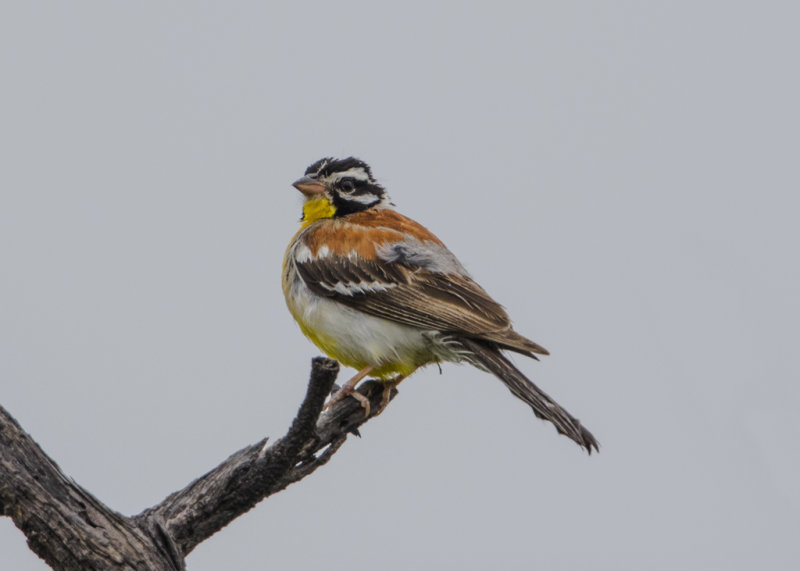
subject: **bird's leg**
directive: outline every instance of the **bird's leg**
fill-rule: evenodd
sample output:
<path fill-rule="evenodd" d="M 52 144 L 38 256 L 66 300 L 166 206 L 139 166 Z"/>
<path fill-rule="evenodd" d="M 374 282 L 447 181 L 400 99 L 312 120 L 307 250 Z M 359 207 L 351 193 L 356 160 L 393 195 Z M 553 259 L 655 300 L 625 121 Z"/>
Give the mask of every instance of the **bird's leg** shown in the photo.
<path fill-rule="evenodd" d="M 358 401 L 365 410 L 365 416 L 370 417 L 370 406 L 369 399 L 354 389 L 362 379 L 363 380 L 375 367 L 370 365 L 361 370 L 353 377 L 344 384 L 330 399 L 323 409 L 327 409 L 344 398 L 350 395 Z"/>
<path fill-rule="evenodd" d="M 381 414 L 387 406 L 390 400 L 392 390 L 393 390 L 399 385 L 401 381 L 405 379 L 405 375 L 399 375 L 387 381 L 381 381 L 383 388 L 382 398 L 379 407 L 374 416 Z"/>

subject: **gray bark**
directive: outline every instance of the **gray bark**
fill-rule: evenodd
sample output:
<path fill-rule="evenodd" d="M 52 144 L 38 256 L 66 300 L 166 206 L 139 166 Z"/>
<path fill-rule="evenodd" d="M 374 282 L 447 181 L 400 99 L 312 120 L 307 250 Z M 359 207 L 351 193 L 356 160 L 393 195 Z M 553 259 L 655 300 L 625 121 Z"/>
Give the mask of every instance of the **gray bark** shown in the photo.
<path fill-rule="evenodd" d="M 308 476 L 332 457 L 351 433 L 358 434 L 357 428 L 368 420 L 361 405 L 354 398 L 345 398 L 323 413 L 322 407 L 333 386 L 338 370 L 337 362 L 322 357 L 313 359 L 310 380 L 305 398 L 287 434 L 271 443 L 265 439 L 238 451 L 212 470 L 138 515 L 125 517 L 106 506 L 63 473 L 4 408 L 0 407 L 0 514 L 10 517 L 27 538 L 30 548 L 55 570 L 112 569 L 185 570 L 184 559 L 196 546 L 265 498 Z M 371 401 L 373 411 L 379 410 L 384 386 L 369 380 L 357 389 Z"/>

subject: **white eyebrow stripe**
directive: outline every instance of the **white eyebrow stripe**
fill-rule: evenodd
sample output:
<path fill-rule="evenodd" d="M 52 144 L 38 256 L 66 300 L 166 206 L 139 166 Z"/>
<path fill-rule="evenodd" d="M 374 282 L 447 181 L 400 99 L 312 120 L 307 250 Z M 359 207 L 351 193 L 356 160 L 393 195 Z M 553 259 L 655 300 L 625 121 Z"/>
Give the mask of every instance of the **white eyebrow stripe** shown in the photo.
<path fill-rule="evenodd" d="M 345 171 L 336 172 L 331 174 L 330 179 L 333 182 L 343 179 L 348 177 L 363 181 L 370 181 L 370 176 L 363 167 L 357 166 L 349 169 Z"/>

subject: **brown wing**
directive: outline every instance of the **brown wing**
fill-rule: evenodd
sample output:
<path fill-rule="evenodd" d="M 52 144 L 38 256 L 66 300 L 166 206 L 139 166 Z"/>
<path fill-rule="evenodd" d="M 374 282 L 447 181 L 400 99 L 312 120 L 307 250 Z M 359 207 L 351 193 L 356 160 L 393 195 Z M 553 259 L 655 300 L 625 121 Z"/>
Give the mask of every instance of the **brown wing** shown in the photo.
<path fill-rule="evenodd" d="M 435 272 L 401 263 L 350 255 L 344 256 L 334 254 L 297 263 L 299 274 L 310 289 L 316 293 L 374 316 L 407 325 L 491 341 L 503 347 L 532 356 L 531 353 L 548 354 L 545 349 L 515 332 L 504 309 L 468 276 Z"/>

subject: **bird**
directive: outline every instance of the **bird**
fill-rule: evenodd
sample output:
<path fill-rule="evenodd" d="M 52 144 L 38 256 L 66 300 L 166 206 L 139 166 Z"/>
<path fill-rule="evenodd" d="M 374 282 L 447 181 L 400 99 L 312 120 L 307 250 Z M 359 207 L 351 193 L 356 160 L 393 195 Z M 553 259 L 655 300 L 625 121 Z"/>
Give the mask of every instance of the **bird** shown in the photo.
<path fill-rule="evenodd" d="M 508 313 L 474 279 L 444 243 L 421 224 L 399 213 L 385 188 L 374 177 L 369 165 L 355 156 L 341 159 L 326 157 L 311 164 L 293 185 L 304 197 L 300 227 L 285 251 L 282 273 L 282 288 L 289 311 L 303 332 L 324 354 L 359 372 L 334 395 L 329 404 L 351 395 L 362 402 L 369 416 L 369 401 L 354 389 L 361 380 L 370 375 L 385 384 L 383 409 L 388 401 L 387 392 L 422 366 L 444 362 L 468 363 L 499 378 L 514 395 L 529 405 L 537 417 L 551 422 L 559 433 L 569 437 L 590 454 L 600 446 L 589 430 L 525 376 L 504 353 L 510 351 L 538 360 L 537 355 L 549 355 L 547 349 L 514 331 Z"/>

